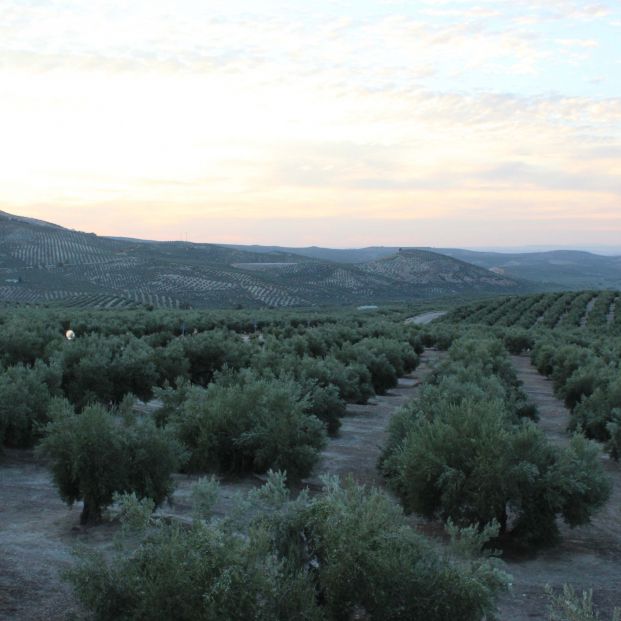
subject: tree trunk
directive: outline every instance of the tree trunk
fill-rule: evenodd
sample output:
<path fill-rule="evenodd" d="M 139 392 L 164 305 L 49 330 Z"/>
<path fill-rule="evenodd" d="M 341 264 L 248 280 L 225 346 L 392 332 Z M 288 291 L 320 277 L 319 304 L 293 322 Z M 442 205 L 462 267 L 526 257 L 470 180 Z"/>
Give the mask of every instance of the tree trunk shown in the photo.
<path fill-rule="evenodd" d="M 507 527 L 508 516 L 507 514 L 506 505 L 503 509 L 499 519 L 500 530 L 499 533 L 501 535 L 506 533 Z"/>
<path fill-rule="evenodd" d="M 96 504 L 84 499 L 83 505 L 83 509 L 80 516 L 80 524 L 84 525 L 98 521 L 101 517 L 101 508 Z"/>
<path fill-rule="evenodd" d="M 88 522 L 90 517 L 91 510 L 90 512 L 90 506 L 87 500 L 85 499 L 83 503 L 83 509 L 80 516 L 80 524 L 85 526 Z"/>

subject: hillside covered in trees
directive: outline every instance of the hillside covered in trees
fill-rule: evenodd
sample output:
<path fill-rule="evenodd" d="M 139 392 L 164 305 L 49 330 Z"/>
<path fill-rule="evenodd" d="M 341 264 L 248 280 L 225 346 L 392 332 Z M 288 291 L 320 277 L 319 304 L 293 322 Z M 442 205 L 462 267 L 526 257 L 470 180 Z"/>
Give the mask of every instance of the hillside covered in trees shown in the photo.
<path fill-rule="evenodd" d="M 536 290 L 537 286 L 500 275 L 479 267 L 429 251 L 412 249 L 394 253 L 390 256 L 357 264 L 307 257 L 284 251 L 257 252 L 212 244 L 198 244 L 183 242 L 155 242 L 103 237 L 71 230 L 47 223 L 0 213 L 0 301 L 30 304 L 56 304 L 86 308 L 128 308 L 145 305 L 161 308 L 303 307 L 386 303 L 448 295 L 466 295 Z"/>

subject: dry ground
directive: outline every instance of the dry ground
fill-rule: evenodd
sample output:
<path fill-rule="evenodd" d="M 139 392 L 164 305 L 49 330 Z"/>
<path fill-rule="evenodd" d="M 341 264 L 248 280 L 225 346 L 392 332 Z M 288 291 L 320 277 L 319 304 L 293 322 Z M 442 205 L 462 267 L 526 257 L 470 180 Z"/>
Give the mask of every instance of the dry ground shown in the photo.
<path fill-rule="evenodd" d="M 407 324 L 422 325 L 426 325 L 439 318 L 447 314 L 447 311 L 431 311 L 406 319 L 405 322 Z"/>

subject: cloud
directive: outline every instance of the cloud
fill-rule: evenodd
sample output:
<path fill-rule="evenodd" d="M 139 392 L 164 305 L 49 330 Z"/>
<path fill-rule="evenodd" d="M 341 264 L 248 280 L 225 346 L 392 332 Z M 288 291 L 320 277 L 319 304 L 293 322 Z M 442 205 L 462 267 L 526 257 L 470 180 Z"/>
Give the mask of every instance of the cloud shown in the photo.
<path fill-rule="evenodd" d="M 400 223 L 426 220 L 446 227 L 468 214 L 480 222 L 501 224 L 524 213 L 533 219 L 606 218 L 612 228 L 617 220 L 621 161 L 621 93 L 616 89 L 618 69 L 611 69 L 594 96 L 593 79 L 600 76 L 615 7 L 567 0 L 526 0 L 525 4 L 444 1 L 374 5 L 319 1 L 302 7 L 274 0 L 258 3 L 231 1 L 165 3 L 159 0 L 126 3 L 98 0 L 25 3 L 7 0 L 0 9 L 0 203 L 19 208 L 52 205 L 92 214 L 106 205 L 110 219 L 132 212 L 132 235 L 143 218 L 169 228 L 174 212 L 183 218 L 227 221 L 238 228 L 243 220 L 290 218 L 343 222 L 357 218 Z M 105 216 L 97 216 L 97 227 L 105 224 Z"/>
<path fill-rule="evenodd" d="M 584 48 L 595 48 L 599 46 L 599 44 L 596 40 L 590 39 L 557 39 L 556 42 L 558 44 L 565 47 Z"/>
<path fill-rule="evenodd" d="M 483 181 L 498 182 L 514 190 L 524 187 L 532 187 L 553 190 L 584 192 L 599 192 L 612 193 L 621 197 L 621 180 L 618 175 L 601 173 L 594 174 L 590 171 L 572 172 L 527 164 L 523 162 L 507 162 L 487 170 L 478 172 L 477 177 Z"/>

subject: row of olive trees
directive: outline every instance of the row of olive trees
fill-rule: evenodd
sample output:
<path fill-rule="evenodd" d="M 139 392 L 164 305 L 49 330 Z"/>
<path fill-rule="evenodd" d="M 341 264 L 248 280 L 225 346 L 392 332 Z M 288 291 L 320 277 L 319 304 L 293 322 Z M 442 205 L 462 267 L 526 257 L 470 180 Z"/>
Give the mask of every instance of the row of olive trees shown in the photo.
<path fill-rule="evenodd" d="M 264 472 L 273 467 L 286 469 L 294 480 L 306 476 L 315 464 L 325 439 L 324 426 L 318 418 L 306 412 L 307 402 L 295 382 L 260 378 L 248 370 L 238 374 L 226 373 L 206 387 L 183 385 L 174 398 L 184 397 L 177 407 L 166 408 L 155 416 L 134 413 L 134 399 L 126 398 L 118 408 L 109 409 L 99 404 L 86 406 L 80 413 L 65 399 L 51 399 L 48 413 L 50 419 L 37 450 L 49 459 L 54 479 L 62 499 L 71 505 L 77 501 L 83 501 L 82 522 L 97 521 L 101 516 L 102 510 L 111 504 L 115 493 L 133 492 L 140 498 L 151 498 L 158 506 L 172 491 L 172 474 L 183 469 L 202 472 Z"/>
<path fill-rule="evenodd" d="M 398 493 L 407 511 L 414 511 L 430 518 L 450 519 L 461 525 L 499 523 L 501 536 L 530 545 L 545 545 L 553 542 L 558 536 L 557 518 L 562 517 L 571 527 L 587 523 L 595 510 L 602 506 L 609 496 L 610 488 L 599 459 L 599 449 L 581 435 L 575 435 L 564 449 L 550 443 L 539 428 L 528 418 L 534 412 L 525 403 L 501 342 L 496 339 L 465 338 L 454 342 L 446 358 L 422 391 L 421 397 L 404 408 L 392 421 L 389 444 L 383 456 L 381 466 L 392 488 Z"/>
<path fill-rule="evenodd" d="M 34 331 L 24 346 L 27 350 L 31 341 L 37 344 L 28 355 L 5 357 L 5 369 L 0 368 L 0 436 L 8 446 L 31 446 L 40 436 L 41 424 L 46 422 L 46 409 L 51 398 L 64 396 L 79 410 L 92 403 L 117 404 L 129 393 L 145 400 L 151 399 L 155 387 L 175 384 L 179 379 L 206 387 L 220 370 L 253 367 L 262 375 L 293 374 L 309 398 L 308 409 L 326 424 L 328 434 L 337 432 L 346 402 L 365 402 L 374 392 L 381 393 L 396 384 L 398 376 L 412 369 L 418 362 L 412 343 L 420 349 L 415 333 L 410 329 L 411 343 L 403 343 L 390 321 L 376 321 L 362 326 L 354 320 L 335 326 L 329 322 L 322 326 L 278 325 L 268 327 L 262 338 L 244 342 L 237 333 L 218 329 L 181 338 L 165 333 L 152 332 L 139 338 L 129 331 L 131 323 L 113 333 L 93 332 L 81 334 L 71 343 L 54 333 Z M 122 314 L 115 318 L 130 320 L 132 315 Z"/>
<path fill-rule="evenodd" d="M 475 324 L 499 327 L 510 327 L 522 329 L 535 328 L 555 329 L 576 328 L 581 327 L 583 323 L 587 326 L 614 332 L 615 327 L 608 322 L 608 312 L 611 304 L 615 297 L 615 292 L 592 291 L 576 292 L 567 292 L 505 297 L 461 306 L 451 311 L 445 318 L 446 322 Z M 589 302 L 592 302 L 593 308 L 588 312 Z"/>
<path fill-rule="evenodd" d="M 0 374 L 0 433 L 8 446 L 27 447 L 42 438 L 42 450 L 51 460 L 61 496 L 68 502 L 85 500 L 84 520 L 96 519 L 116 492 L 133 491 L 142 496 L 145 490 L 135 481 L 151 475 L 165 488 L 173 471 L 264 472 L 269 468 L 286 469 L 293 480 L 309 474 L 325 441 L 326 433 L 337 433 L 347 402 L 363 403 L 376 392 L 381 393 L 395 385 L 399 376 L 412 370 L 419 360 L 415 350 L 422 350 L 414 330 L 405 335 L 390 322 L 376 321 L 366 324 L 354 321 L 316 326 L 277 325 L 267 328 L 261 339 L 243 340 L 236 333 L 219 330 L 168 340 L 155 333 L 139 338 L 129 332 L 122 334 L 89 333 L 74 339 L 49 343 L 45 360 L 11 365 Z M 135 452 L 149 453 L 146 447 L 132 448 L 141 432 L 146 436 L 153 430 L 172 443 L 167 450 L 179 456 L 162 471 L 147 476 L 144 464 L 130 457 Z M 152 418 L 146 415 L 129 420 L 127 413 L 133 395 L 145 400 L 155 393 L 163 400 L 164 407 Z M 102 441 L 97 443 L 87 431 L 91 423 L 100 429 Z M 162 493 L 153 498 L 161 503 Z"/>
<path fill-rule="evenodd" d="M 455 530 L 452 550 L 442 552 L 409 526 L 401 511 L 384 493 L 329 479 L 323 491 L 311 498 L 305 492 L 294 499 L 289 495 L 283 475 L 271 473 L 265 486 L 249 495 L 225 520 L 207 519 L 208 502 L 201 502 L 191 527 L 156 521 L 130 500 L 132 523 L 137 527 L 151 522 L 142 542 L 110 558 L 99 554 L 84 555 L 70 575 L 81 602 L 97 621 L 136 619 L 193 621 L 197 619 L 242 619 L 270 621 L 376 619 L 442 621 L 449 619 L 476 621 L 492 618 L 497 594 L 507 586 L 508 578 L 496 559 L 479 556 L 481 545 L 490 534 Z M 212 488 L 197 497 L 213 501 Z"/>
<path fill-rule="evenodd" d="M 589 437 L 604 443 L 611 456 L 617 460 L 621 457 L 621 369 L 619 360 L 621 355 L 621 339 L 610 338 L 604 339 L 591 335 L 581 335 L 577 337 L 557 335 L 554 339 L 543 337 L 539 338 L 537 344 L 532 353 L 532 361 L 539 371 L 552 379 L 555 391 L 565 402 L 571 413 L 570 429 L 580 429 Z"/>
<path fill-rule="evenodd" d="M 360 339 L 364 336 L 387 336 L 401 338 L 398 327 L 392 320 L 392 311 L 368 316 L 345 310 L 335 312 L 268 310 L 242 311 L 182 311 L 162 310 L 151 312 L 143 310 L 94 310 L 29 308 L 25 309 L 0 309 L 0 365 L 11 366 L 19 363 L 31 365 L 37 360 L 47 361 L 51 353 L 59 347 L 67 330 L 72 329 L 79 338 L 87 335 L 120 336 L 130 334 L 138 338 L 144 338 L 152 345 L 165 345 L 180 335 L 214 331 L 234 332 L 239 334 L 272 333 L 280 338 L 288 339 L 297 334 L 305 334 L 316 328 L 335 328 L 334 334 L 323 333 L 330 342 L 335 343 L 334 335 L 355 331 Z"/>

